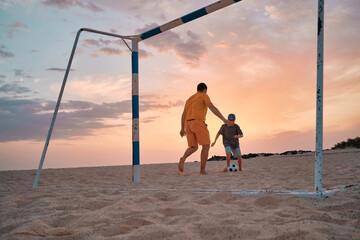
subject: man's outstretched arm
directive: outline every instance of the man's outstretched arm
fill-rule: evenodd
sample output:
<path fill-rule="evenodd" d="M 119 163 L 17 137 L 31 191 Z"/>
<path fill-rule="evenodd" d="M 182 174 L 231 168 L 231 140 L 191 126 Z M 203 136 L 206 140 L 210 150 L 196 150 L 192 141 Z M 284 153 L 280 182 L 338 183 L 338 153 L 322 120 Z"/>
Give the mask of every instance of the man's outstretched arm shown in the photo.
<path fill-rule="evenodd" d="M 234 123 L 224 118 L 223 116 L 217 108 L 211 103 L 210 103 L 207 105 L 208 107 L 214 114 L 215 115 L 220 118 L 223 122 L 229 126 L 232 126 Z"/>

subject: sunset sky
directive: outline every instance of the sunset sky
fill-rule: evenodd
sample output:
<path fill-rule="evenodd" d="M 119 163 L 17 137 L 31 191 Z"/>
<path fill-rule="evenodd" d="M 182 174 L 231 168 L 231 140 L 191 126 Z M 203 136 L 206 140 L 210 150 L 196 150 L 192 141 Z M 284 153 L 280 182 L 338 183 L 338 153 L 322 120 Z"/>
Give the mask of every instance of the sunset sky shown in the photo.
<path fill-rule="evenodd" d="M 180 119 L 184 104 L 188 97 L 196 92 L 197 83 L 206 82 L 209 98 L 225 117 L 233 112 L 244 135 L 240 142 L 243 154 L 266 152 L 278 153 L 290 150 L 315 150 L 315 140 L 317 0 L 244 0 L 144 41 L 140 42 L 139 82 L 140 86 L 140 164 L 177 162 L 187 146 L 186 139 L 180 137 Z M 37 169 L 75 36 L 78 29 L 85 27 L 125 35 L 138 34 L 215 2 L 217 0 L 96 0 L 92 1 L 82 0 L 0 0 L 0 170 L 27 169 Z M 43 168 L 52 168 L 116 165 L 128 165 L 132 163 L 131 114 L 131 53 L 124 43 L 119 39 L 84 32 L 81 36 Z M 324 150 L 341 141 L 360 136 L 360 15 L 360 0 L 325 0 L 324 90 Z M 212 142 L 222 122 L 208 110 L 207 121 Z M 210 155 L 224 155 L 223 143 L 219 140 L 216 146 L 210 150 Z M 199 160 L 200 152 L 196 152 L 188 161 Z"/>

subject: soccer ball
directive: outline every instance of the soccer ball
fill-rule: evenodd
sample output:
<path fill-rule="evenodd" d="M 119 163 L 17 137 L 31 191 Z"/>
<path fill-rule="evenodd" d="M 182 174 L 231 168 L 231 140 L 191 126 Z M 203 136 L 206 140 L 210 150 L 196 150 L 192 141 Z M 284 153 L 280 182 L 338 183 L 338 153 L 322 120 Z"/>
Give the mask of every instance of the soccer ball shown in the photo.
<path fill-rule="evenodd" d="M 231 164 L 227 167 L 228 171 L 233 172 L 237 172 L 238 170 L 238 166 L 235 164 Z"/>

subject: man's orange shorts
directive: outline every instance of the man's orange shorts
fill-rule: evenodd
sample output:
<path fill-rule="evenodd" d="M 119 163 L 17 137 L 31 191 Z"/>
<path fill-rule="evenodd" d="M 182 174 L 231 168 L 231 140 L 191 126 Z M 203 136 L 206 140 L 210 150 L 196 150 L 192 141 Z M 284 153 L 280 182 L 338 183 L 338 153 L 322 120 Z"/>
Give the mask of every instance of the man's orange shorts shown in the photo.
<path fill-rule="evenodd" d="M 185 126 L 185 128 L 188 144 L 189 147 L 192 147 L 200 145 L 209 145 L 210 143 L 210 137 L 209 132 L 207 128 L 207 126 L 203 121 L 197 120 L 193 120 L 189 121 L 186 121 Z"/>

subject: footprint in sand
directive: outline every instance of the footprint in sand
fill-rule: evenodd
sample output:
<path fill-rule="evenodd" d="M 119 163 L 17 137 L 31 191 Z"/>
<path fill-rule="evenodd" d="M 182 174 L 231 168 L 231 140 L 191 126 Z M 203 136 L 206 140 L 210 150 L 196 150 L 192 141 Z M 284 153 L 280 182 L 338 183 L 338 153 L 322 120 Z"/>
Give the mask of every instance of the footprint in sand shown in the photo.
<path fill-rule="evenodd" d="M 199 214 L 196 210 L 189 208 L 163 208 L 165 209 L 160 209 L 158 212 L 163 215 L 166 216 L 170 217 L 182 215 L 183 216 L 199 215 Z"/>
<path fill-rule="evenodd" d="M 279 207 L 281 203 L 282 200 L 278 198 L 270 196 L 262 196 L 264 197 L 260 197 L 256 200 L 255 201 L 255 206 L 262 208 L 275 209 Z"/>

